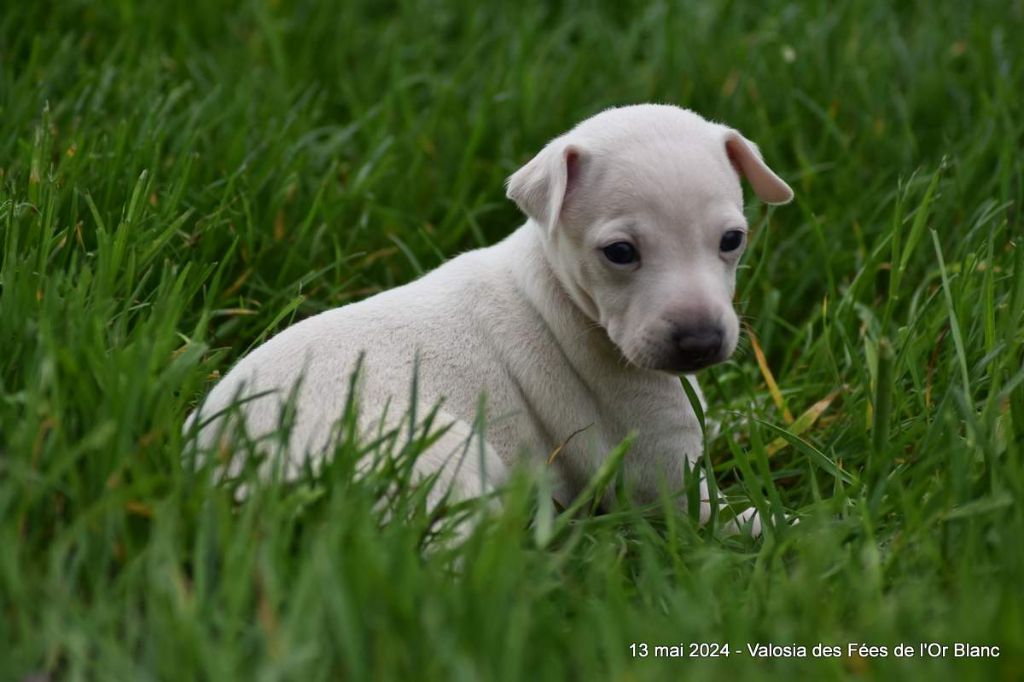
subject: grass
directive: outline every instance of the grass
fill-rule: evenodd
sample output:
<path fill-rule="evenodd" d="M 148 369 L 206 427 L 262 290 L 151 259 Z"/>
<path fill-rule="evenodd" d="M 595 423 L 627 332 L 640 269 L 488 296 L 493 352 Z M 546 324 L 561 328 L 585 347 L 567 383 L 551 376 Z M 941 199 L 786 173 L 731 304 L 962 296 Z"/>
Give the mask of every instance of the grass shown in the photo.
<path fill-rule="evenodd" d="M 75 1 L 6 3 L 0 22 L 0 679 L 676 679 L 680 677 L 1019 679 L 1024 675 L 1024 292 L 1021 203 L 1024 198 L 1023 3 L 883 3 L 860 0 L 743 3 L 583 2 L 513 5 L 455 0 L 157 3 Z M 683 104 L 742 129 L 798 192 L 795 204 L 770 212 L 751 201 L 753 240 L 740 275 L 738 302 L 753 335 L 733 361 L 703 373 L 703 384 L 723 433 L 708 444 L 723 494 L 802 519 L 799 526 L 771 528 L 762 542 L 727 537 L 662 507 L 569 517 L 552 510 L 542 481 L 516 480 L 503 495 L 503 507 L 460 547 L 434 541 L 417 491 L 399 493 L 384 511 L 376 501 L 420 445 L 396 442 L 375 475 L 354 482 L 350 467 L 362 446 L 347 439 L 331 467 L 294 485 L 258 484 L 242 503 L 207 471 L 184 467 L 181 422 L 215 377 L 260 341 L 293 321 L 412 279 L 456 252 L 498 240 L 522 220 L 503 195 L 502 180 L 549 138 L 608 105 L 650 100 Z M 840 645 L 839 659 L 654 658 L 654 645 L 688 643 Z M 894 645 L 923 642 L 999 645 L 998 659 L 895 658 Z M 889 647 L 886 659 L 846 655 L 850 641 Z M 652 647 L 647 659 L 630 655 L 633 642 Z"/>

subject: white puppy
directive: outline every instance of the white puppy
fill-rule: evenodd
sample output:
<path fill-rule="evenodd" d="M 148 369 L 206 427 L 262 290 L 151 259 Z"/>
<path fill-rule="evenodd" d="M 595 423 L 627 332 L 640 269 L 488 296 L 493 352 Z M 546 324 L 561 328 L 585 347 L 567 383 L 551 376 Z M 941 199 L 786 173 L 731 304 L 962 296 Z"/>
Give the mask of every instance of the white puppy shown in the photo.
<path fill-rule="evenodd" d="M 734 130 L 672 105 L 639 105 L 606 110 L 554 140 L 508 180 L 507 193 L 529 220 L 499 244 L 461 254 L 418 280 L 360 302 L 311 317 L 283 331 L 241 360 L 219 383 L 189 421 L 201 420 L 200 443 L 212 446 L 226 421 L 215 416 L 239 398 L 262 395 L 239 408 L 250 436 L 258 437 L 278 429 L 282 402 L 293 394 L 296 413 L 287 450 L 292 465 L 330 452 L 333 428 L 347 401 L 350 377 L 363 356 L 359 393 L 362 429 L 376 431 L 380 420 L 398 425 L 408 404 L 414 363 L 418 364 L 419 405 L 443 404 L 436 424 L 453 426 L 416 461 L 419 475 L 440 472 L 441 488 L 461 497 L 483 494 L 502 482 L 510 468 L 524 461 L 552 468 L 556 501 L 566 506 L 598 469 L 605 455 L 633 431 L 636 435 L 622 468 L 627 487 L 640 503 L 655 500 L 661 488 L 680 489 L 685 461 L 694 469 L 702 454 L 702 432 L 678 377 L 728 358 L 736 346 L 740 326 L 732 305 L 737 265 L 747 240 L 740 176 L 745 176 L 760 199 L 773 205 L 790 201 L 793 192 L 762 160 L 756 147 Z M 467 448 L 482 396 L 486 397 L 486 444 Z"/>

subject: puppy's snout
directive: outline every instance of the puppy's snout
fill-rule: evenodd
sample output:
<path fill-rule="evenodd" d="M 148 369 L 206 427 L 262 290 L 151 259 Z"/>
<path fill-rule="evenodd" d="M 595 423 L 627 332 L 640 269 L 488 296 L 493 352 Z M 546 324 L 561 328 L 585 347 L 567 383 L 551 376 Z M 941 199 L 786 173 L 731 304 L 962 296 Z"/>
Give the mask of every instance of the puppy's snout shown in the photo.
<path fill-rule="evenodd" d="M 673 348 L 676 356 L 676 369 L 680 371 L 692 371 L 705 367 L 722 359 L 722 353 L 724 334 L 722 329 L 717 325 L 701 325 L 695 326 L 676 327 L 672 333 Z"/>

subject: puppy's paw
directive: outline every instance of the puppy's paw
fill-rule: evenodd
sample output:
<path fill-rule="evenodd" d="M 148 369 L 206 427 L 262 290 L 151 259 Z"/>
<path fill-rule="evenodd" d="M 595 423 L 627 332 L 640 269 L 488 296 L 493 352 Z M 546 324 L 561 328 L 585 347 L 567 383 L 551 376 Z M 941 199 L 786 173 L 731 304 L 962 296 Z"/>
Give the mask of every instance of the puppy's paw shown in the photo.
<path fill-rule="evenodd" d="M 733 520 L 728 525 L 728 530 L 735 534 L 743 534 L 748 535 L 753 538 L 759 538 L 762 534 L 763 529 L 759 513 L 752 507 L 739 512 Z"/>
<path fill-rule="evenodd" d="M 744 534 L 754 538 L 761 538 L 763 531 L 763 525 L 759 514 L 755 508 L 751 507 L 738 513 L 732 520 L 727 523 L 725 527 L 728 534 Z M 791 526 L 799 524 L 799 518 L 788 516 L 785 517 L 786 524 Z"/>

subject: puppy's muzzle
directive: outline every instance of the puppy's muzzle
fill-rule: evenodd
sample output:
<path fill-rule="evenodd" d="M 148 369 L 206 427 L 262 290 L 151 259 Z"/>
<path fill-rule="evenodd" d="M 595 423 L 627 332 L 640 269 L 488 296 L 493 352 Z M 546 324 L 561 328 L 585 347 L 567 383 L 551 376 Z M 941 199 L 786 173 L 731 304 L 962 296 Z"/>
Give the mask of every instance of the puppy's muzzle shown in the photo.
<path fill-rule="evenodd" d="M 692 372 L 724 360 L 724 333 L 720 326 L 713 324 L 703 324 L 701 325 L 676 327 L 671 334 L 672 349 L 671 358 L 671 369 L 678 372 Z"/>

